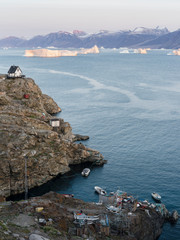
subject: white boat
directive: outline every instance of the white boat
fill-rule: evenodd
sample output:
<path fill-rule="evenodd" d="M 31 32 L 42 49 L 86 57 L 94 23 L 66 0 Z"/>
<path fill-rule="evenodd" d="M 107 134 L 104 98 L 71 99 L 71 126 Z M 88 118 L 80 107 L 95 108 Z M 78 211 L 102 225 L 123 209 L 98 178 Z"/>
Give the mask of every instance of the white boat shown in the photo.
<path fill-rule="evenodd" d="M 116 213 L 120 212 L 121 208 L 120 210 L 120 207 L 116 207 L 111 205 L 109 207 L 107 204 L 106 208 L 111 212 Z"/>
<path fill-rule="evenodd" d="M 97 193 L 101 195 L 107 195 L 107 192 L 100 187 L 96 186 L 94 188 Z"/>
<path fill-rule="evenodd" d="M 83 171 L 81 173 L 82 176 L 86 176 L 87 177 L 90 173 L 90 169 L 88 168 L 87 168 L 83 169 Z"/>
<path fill-rule="evenodd" d="M 81 220 L 85 220 L 94 221 L 99 220 L 99 216 L 98 215 L 90 216 L 87 215 L 83 213 L 75 213 L 74 211 L 74 219 Z"/>
<path fill-rule="evenodd" d="M 152 193 L 151 194 L 152 198 L 156 201 L 160 202 L 161 201 L 161 197 L 158 193 L 154 192 Z"/>

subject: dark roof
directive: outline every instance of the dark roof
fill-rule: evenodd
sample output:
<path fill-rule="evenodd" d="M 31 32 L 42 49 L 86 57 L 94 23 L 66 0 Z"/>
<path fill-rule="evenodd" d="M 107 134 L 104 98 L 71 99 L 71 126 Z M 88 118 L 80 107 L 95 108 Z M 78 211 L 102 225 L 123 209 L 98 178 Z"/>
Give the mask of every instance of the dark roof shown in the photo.
<path fill-rule="evenodd" d="M 53 118 L 55 119 L 50 119 L 50 121 L 60 121 L 60 119 L 58 118 Z"/>
<path fill-rule="evenodd" d="M 15 73 L 18 68 L 21 70 L 19 67 L 19 66 L 15 66 L 14 65 L 10 67 L 9 71 L 8 72 L 9 75 L 10 73 Z M 21 71 L 21 72 L 23 72 Z"/>

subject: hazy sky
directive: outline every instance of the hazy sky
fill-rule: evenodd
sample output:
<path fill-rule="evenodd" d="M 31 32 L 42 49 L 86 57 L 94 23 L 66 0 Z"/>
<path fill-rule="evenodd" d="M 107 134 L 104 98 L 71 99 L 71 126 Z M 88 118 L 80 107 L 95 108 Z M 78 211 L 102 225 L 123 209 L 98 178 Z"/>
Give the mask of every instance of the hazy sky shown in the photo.
<path fill-rule="evenodd" d="M 115 31 L 123 29 L 133 29 L 141 26 L 153 28 L 157 26 L 163 27 L 165 26 L 171 31 L 180 28 L 180 0 L 0 0 L 1 11 L 0 16 L 0 38 L 8 36 L 31 37 L 40 34 L 45 34 L 62 30 L 71 31 L 75 29 L 83 30 L 89 32 L 96 32 L 99 30 L 110 30 Z"/>

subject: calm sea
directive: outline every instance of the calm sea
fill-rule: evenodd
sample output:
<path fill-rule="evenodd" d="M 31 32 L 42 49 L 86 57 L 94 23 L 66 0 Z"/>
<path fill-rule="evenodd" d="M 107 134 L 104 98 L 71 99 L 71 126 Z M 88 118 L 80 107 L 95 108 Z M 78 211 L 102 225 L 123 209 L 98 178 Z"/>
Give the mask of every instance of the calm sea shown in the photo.
<path fill-rule="evenodd" d="M 98 201 L 98 197 L 94 192 L 94 186 L 98 185 L 109 191 L 120 189 L 132 194 L 141 199 L 152 201 L 150 193 L 156 191 L 162 196 L 163 202 L 170 211 L 176 209 L 180 212 L 180 96 L 180 57 L 168 54 L 172 51 L 164 50 L 150 50 L 147 55 L 133 54 L 123 54 L 118 50 L 103 49 L 100 54 L 72 57 L 50 58 L 25 58 L 23 49 L 12 49 L 4 50 L 0 49 L 0 73 L 6 73 L 11 65 L 19 65 L 26 76 L 32 77 L 44 92 L 54 98 L 62 109 L 62 113 L 58 115 L 72 124 L 73 132 L 90 136 L 90 140 L 83 143 L 87 146 L 99 150 L 109 162 L 103 167 L 93 168 L 88 178 L 83 178 L 80 174 L 82 169 L 78 168 L 67 175 L 52 183 L 51 188 L 61 193 L 73 193 L 78 198 L 88 201 Z M 180 222 L 175 225 L 165 224 L 160 240 L 180 240 Z"/>

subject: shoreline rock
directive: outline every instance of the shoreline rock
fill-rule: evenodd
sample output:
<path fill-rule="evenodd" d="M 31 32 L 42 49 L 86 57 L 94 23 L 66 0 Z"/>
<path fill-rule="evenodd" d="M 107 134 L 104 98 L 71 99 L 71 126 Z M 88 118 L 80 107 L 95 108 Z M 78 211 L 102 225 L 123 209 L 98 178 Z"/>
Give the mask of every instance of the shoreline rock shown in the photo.
<path fill-rule="evenodd" d="M 169 215 L 170 216 L 166 219 L 173 224 L 177 222 L 179 218 L 179 216 L 177 210 L 175 210 Z"/>
<path fill-rule="evenodd" d="M 54 240 L 65 239 L 63 240 L 82 239 L 103 239 L 140 240 L 155 240 L 160 236 L 164 220 L 161 214 L 154 209 L 148 208 L 146 211 L 142 209 L 137 209 L 132 212 L 126 207 L 118 214 L 113 213 L 107 209 L 105 205 L 100 205 L 90 202 L 88 203 L 78 199 L 73 198 L 71 195 L 65 194 L 59 194 L 54 192 L 50 192 L 40 197 L 32 198 L 26 201 L 11 202 L 7 205 L 1 205 L 1 224 L 8 233 L 9 231 L 9 238 L 14 234 L 18 234 L 19 236 L 30 240 L 33 234 L 49 239 Z M 89 216 L 97 215 L 99 220 L 92 223 L 80 225 L 74 220 L 74 214 L 79 212 Z M 1 236 L 6 236 L 2 227 L 1 227 L 0 232 Z M 108 223 L 103 221 L 108 217 Z"/>
<path fill-rule="evenodd" d="M 74 138 L 73 141 L 84 141 L 89 139 L 89 136 L 85 136 L 78 134 L 74 134 Z"/>
<path fill-rule="evenodd" d="M 61 111 L 59 107 L 52 98 L 43 93 L 31 78 L 23 78 L 7 79 L 5 75 L 0 75 L 0 140 L 0 196 L 7 197 L 24 192 L 25 186 L 25 161 L 27 161 L 27 170 L 28 188 L 32 188 L 43 184 L 50 180 L 59 174 L 64 174 L 70 170 L 69 165 L 78 164 L 86 162 L 93 162 L 101 165 L 105 163 L 102 155 L 97 151 L 86 147 L 82 144 L 75 143 L 76 137 L 72 132 L 70 124 L 62 119 L 59 119 L 59 127 L 54 127 L 50 125 L 50 121 L 53 117 L 52 115 Z"/>

